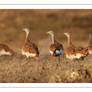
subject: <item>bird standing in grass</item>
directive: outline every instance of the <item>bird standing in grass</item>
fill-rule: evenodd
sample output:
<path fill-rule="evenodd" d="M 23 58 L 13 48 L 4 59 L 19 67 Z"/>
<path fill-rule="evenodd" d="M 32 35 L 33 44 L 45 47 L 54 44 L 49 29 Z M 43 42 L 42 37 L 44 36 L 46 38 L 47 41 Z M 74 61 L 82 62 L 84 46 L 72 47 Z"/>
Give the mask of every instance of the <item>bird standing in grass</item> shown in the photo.
<path fill-rule="evenodd" d="M 66 32 L 68 33 L 64 33 L 65 35 L 66 37 L 67 35 L 68 41 L 68 47 L 65 53 L 66 54 L 66 58 L 73 60 L 73 59 L 77 59 L 84 58 L 88 53 L 88 49 L 87 48 L 83 49 L 85 48 L 79 48 L 73 45 L 71 41 L 71 38 L 70 33 Z"/>
<path fill-rule="evenodd" d="M 60 62 L 60 57 L 63 53 L 64 49 L 63 50 L 63 45 L 57 41 L 56 42 L 55 36 L 53 31 L 50 31 L 46 33 L 52 36 L 51 37 L 52 42 L 49 49 L 51 55 L 55 57 L 59 57 L 58 58 Z"/>
<path fill-rule="evenodd" d="M 5 55 L 9 55 L 10 56 L 14 54 L 15 52 L 6 45 L 4 44 L 0 44 L 0 56 Z"/>
<path fill-rule="evenodd" d="M 26 28 L 22 30 L 26 32 L 26 34 L 25 45 L 23 46 L 22 51 L 22 55 L 24 55 L 28 58 L 29 57 L 33 57 L 37 59 L 39 58 L 39 52 L 38 48 L 36 44 L 30 41 L 29 34 L 30 33 L 29 29 Z"/>
<path fill-rule="evenodd" d="M 89 34 L 89 41 L 88 50 L 89 54 L 92 54 L 92 34 Z"/>

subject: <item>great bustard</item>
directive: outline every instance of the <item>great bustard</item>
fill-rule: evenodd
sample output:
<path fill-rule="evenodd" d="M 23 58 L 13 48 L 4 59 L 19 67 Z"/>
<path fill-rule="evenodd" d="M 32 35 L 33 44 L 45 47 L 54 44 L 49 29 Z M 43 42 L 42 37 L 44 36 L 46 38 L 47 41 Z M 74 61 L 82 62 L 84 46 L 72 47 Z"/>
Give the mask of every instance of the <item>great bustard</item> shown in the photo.
<path fill-rule="evenodd" d="M 66 37 L 67 35 L 68 41 L 68 47 L 66 51 L 65 50 L 66 58 L 73 60 L 74 59 L 79 59 L 85 57 L 88 53 L 88 49 L 87 48 L 83 49 L 85 48 L 80 48 L 73 45 L 71 41 L 71 38 L 70 33 L 66 32 L 68 33 L 64 33 L 65 35 Z"/>
<path fill-rule="evenodd" d="M 36 44 L 30 41 L 29 34 L 30 33 L 29 29 L 25 28 L 22 30 L 26 32 L 26 35 L 25 43 L 24 47 L 22 49 L 22 55 L 24 55 L 28 58 L 29 57 L 35 57 L 37 60 L 39 57 L 39 52 L 38 48 Z"/>
<path fill-rule="evenodd" d="M 92 33 L 90 34 L 89 35 L 89 40 L 88 51 L 89 54 L 92 54 Z"/>
<path fill-rule="evenodd" d="M 0 56 L 5 55 L 10 55 L 10 56 L 14 54 L 15 52 L 6 45 L 4 44 L 0 44 Z"/>
<path fill-rule="evenodd" d="M 63 53 L 64 49 L 63 50 L 63 45 L 57 41 L 55 40 L 55 36 L 53 31 L 50 31 L 46 33 L 50 35 L 51 35 L 52 42 L 49 49 L 51 55 L 55 57 L 59 56 L 57 57 L 59 57 L 59 61 L 60 61 L 60 57 Z"/>

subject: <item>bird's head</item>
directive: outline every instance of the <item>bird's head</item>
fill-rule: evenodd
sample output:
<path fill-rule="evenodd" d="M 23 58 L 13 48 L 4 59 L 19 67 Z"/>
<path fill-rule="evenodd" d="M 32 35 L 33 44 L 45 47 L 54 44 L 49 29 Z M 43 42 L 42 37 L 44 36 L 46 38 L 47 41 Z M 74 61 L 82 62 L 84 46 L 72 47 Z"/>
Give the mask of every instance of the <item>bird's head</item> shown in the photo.
<path fill-rule="evenodd" d="M 49 32 L 45 32 L 50 35 L 54 35 L 54 32 L 52 31 L 47 31 Z"/>
<path fill-rule="evenodd" d="M 71 35 L 69 34 L 71 33 L 67 32 L 63 34 L 68 37 Z"/>
<path fill-rule="evenodd" d="M 24 30 L 25 32 L 29 30 L 28 28 L 23 28 L 23 32 Z"/>
<path fill-rule="evenodd" d="M 24 28 L 23 31 L 25 31 L 28 36 L 29 33 L 29 29 L 28 28 Z"/>

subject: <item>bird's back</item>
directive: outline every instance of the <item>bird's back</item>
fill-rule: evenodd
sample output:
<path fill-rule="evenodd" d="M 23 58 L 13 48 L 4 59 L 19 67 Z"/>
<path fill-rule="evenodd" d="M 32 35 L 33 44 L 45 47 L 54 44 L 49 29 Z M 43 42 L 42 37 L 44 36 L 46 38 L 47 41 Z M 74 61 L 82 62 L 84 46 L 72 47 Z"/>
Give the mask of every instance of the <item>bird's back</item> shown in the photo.
<path fill-rule="evenodd" d="M 10 55 L 14 54 L 14 51 L 8 47 L 8 46 L 4 44 L 0 44 L 0 51 L 2 54 L 3 56 L 3 52 L 5 54 L 9 53 Z"/>
<path fill-rule="evenodd" d="M 35 53 L 35 52 L 39 54 L 38 48 L 37 48 L 36 44 L 35 44 L 31 42 L 30 43 L 26 43 L 24 46 L 25 51 L 29 51 L 31 53 Z"/>

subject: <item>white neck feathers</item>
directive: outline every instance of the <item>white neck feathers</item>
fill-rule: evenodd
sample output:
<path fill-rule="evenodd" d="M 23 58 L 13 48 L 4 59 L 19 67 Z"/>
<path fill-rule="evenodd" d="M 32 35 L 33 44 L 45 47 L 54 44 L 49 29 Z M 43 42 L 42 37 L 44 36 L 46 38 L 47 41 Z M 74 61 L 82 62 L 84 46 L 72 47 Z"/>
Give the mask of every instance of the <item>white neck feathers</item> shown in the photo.
<path fill-rule="evenodd" d="M 69 33 L 64 34 L 67 36 L 68 41 L 68 45 L 72 44 L 71 43 L 71 37 Z"/>
<path fill-rule="evenodd" d="M 55 39 L 55 38 L 54 34 L 55 33 L 51 34 L 51 38 L 53 44 Z"/>
<path fill-rule="evenodd" d="M 89 34 L 89 39 L 92 40 L 92 34 Z"/>
<path fill-rule="evenodd" d="M 30 36 L 29 35 L 29 29 L 25 28 L 24 30 L 26 33 L 26 37 Z"/>
<path fill-rule="evenodd" d="M 71 41 L 71 39 L 70 34 L 66 37 L 68 37 L 68 43 L 72 42 Z"/>

